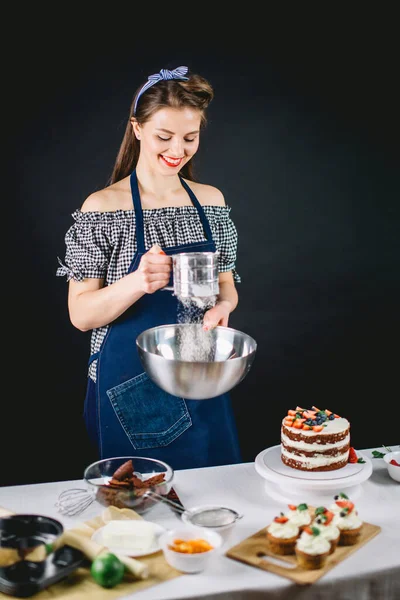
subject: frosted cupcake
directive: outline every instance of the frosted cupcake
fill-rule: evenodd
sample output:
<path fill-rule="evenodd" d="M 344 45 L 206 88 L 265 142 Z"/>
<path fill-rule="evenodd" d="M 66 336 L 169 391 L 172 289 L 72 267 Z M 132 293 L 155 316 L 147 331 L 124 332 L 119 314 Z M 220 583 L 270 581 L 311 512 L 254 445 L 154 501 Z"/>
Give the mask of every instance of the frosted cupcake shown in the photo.
<path fill-rule="evenodd" d="M 354 545 L 359 541 L 363 525 L 363 522 L 359 516 L 354 504 L 345 494 L 341 493 L 334 497 L 335 501 L 331 509 L 334 514 L 333 522 L 338 528 L 340 532 L 339 545 L 346 546 Z"/>
<path fill-rule="evenodd" d="M 266 534 L 270 549 L 274 553 L 282 555 L 294 554 L 295 545 L 300 533 L 299 527 L 290 521 L 284 513 L 280 513 L 280 516 L 275 517 L 271 524 L 267 527 Z"/>
<path fill-rule="evenodd" d="M 319 527 L 311 526 L 306 526 L 297 540 L 295 544 L 295 550 L 298 566 L 308 570 L 313 569 L 319 569 L 324 566 L 330 553 L 331 546 L 329 541 L 321 535 Z"/>
<path fill-rule="evenodd" d="M 315 509 L 315 513 L 314 518 L 313 525 L 319 528 L 321 536 L 328 540 L 330 543 L 330 555 L 334 552 L 339 542 L 340 536 L 340 532 L 339 528 L 335 525 L 334 520 L 335 514 L 322 506 Z"/>
<path fill-rule="evenodd" d="M 305 503 L 298 504 L 300 505 L 288 504 L 289 510 L 286 514 L 290 522 L 298 526 L 302 530 L 304 526 L 310 525 L 312 518 L 311 513 L 307 504 Z"/>

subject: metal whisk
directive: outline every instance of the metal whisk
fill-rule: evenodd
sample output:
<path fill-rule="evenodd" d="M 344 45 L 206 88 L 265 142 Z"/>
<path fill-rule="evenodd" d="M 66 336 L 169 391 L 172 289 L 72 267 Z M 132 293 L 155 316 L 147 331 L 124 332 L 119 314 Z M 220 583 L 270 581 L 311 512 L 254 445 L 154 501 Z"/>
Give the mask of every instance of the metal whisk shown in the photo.
<path fill-rule="evenodd" d="M 75 516 L 80 514 L 91 505 L 95 498 L 95 494 L 88 490 L 83 488 L 71 488 L 61 492 L 55 505 L 60 513 L 67 516 Z"/>

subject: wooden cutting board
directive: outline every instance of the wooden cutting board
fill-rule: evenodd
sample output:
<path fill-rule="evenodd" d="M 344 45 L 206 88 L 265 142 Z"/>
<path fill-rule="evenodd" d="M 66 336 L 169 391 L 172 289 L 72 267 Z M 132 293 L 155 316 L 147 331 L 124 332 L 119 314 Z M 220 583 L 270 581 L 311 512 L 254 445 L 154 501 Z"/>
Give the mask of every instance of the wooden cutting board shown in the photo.
<path fill-rule="evenodd" d="M 282 576 L 290 579 L 300 585 L 307 585 L 313 583 L 319 579 L 327 572 L 373 538 L 381 531 L 381 527 L 364 522 L 359 542 L 353 546 L 338 546 L 332 555 L 328 556 L 326 564 L 323 568 L 314 570 L 307 570 L 297 566 L 296 555 L 288 555 L 282 556 L 271 552 L 266 535 L 267 526 L 230 549 L 225 552 L 226 556 L 233 559 L 247 564 Z M 283 564 L 272 563 L 272 559 L 278 561 Z M 269 556 L 271 560 L 267 560 Z"/>

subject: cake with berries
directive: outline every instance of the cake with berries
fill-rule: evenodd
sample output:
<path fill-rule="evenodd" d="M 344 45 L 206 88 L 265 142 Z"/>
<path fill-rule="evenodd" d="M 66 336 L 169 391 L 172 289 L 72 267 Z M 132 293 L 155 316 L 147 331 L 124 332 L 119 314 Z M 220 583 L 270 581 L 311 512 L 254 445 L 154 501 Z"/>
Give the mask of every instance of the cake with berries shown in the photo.
<path fill-rule="evenodd" d="M 310 409 L 302 408 L 297 405 L 296 409 L 288 410 L 287 414 L 283 419 L 281 425 L 281 459 L 284 464 L 292 468 L 304 471 L 327 471 L 339 469 L 346 466 L 349 458 L 350 442 L 350 424 L 348 420 L 327 409 L 322 410 L 314 406 Z"/>

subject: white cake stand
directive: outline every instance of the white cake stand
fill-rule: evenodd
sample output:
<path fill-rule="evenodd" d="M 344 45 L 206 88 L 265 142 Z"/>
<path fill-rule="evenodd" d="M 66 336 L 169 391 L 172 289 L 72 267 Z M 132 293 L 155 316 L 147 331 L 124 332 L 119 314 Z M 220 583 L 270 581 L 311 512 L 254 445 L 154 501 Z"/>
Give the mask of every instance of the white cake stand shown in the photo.
<path fill-rule="evenodd" d="M 364 459 L 366 463 L 349 463 L 343 468 L 331 471 L 317 472 L 310 472 L 297 470 L 284 464 L 281 459 L 281 446 L 277 445 L 266 449 L 260 452 L 255 459 L 255 468 L 258 474 L 266 480 L 265 488 L 268 495 L 281 502 L 294 503 L 306 502 L 312 504 L 331 504 L 334 500 L 334 495 L 343 492 L 352 500 L 356 499 L 360 494 L 362 490 L 361 484 L 369 478 L 373 470 L 371 460 L 361 452 L 357 450 L 357 456 Z"/>

